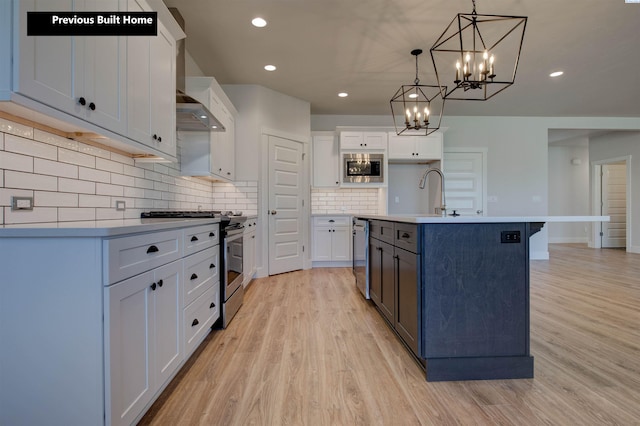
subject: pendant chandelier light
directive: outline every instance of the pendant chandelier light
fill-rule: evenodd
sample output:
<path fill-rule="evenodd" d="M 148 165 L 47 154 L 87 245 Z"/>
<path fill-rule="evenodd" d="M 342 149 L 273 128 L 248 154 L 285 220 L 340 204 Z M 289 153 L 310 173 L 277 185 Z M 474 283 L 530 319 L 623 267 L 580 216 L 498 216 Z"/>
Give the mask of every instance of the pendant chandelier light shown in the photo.
<path fill-rule="evenodd" d="M 418 76 L 418 56 L 422 53 L 422 49 L 415 49 L 410 52 L 416 59 L 416 76 L 413 85 L 402 85 L 395 94 L 390 101 L 391 110 L 397 135 L 415 136 L 418 135 L 428 135 L 439 129 L 441 122 L 444 107 L 443 90 L 446 91 L 446 87 L 442 87 L 434 85 L 421 85 Z"/>
<path fill-rule="evenodd" d="M 462 100 L 487 100 L 514 83 L 523 41 L 527 18 L 522 16 L 484 15 L 477 14 L 475 0 L 473 0 L 473 10 L 471 14 L 458 13 L 431 48 L 430 52 L 439 86 L 449 85 L 450 89 L 443 92 L 445 99 Z"/>

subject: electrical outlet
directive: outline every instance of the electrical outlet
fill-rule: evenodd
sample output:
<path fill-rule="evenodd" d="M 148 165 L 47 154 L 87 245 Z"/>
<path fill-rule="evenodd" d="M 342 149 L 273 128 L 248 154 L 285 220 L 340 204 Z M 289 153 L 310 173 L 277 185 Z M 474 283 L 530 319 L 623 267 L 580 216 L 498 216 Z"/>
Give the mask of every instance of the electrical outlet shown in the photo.
<path fill-rule="evenodd" d="M 520 231 L 502 231 L 501 234 L 501 243 L 520 243 L 521 241 L 521 236 Z"/>
<path fill-rule="evenodd" d="M 25 197 L 11 196 L 11 211 L 21 210 L 25 210 L 29 211 L 33 210 L 33 197 Z"/>
<path fill-rule="evenodd" d="M 117 200 L 116 203 L 116 210 L 119 211 L 125 211 L 126 209 L 126 202 L 123 200 Z"/>

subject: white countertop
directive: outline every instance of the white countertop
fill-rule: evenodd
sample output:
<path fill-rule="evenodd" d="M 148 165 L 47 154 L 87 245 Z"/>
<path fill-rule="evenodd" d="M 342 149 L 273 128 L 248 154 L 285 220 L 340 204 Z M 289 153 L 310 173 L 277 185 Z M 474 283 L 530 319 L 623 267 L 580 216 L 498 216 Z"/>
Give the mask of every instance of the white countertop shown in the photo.
<path fill-rule="evenodd" d="M 354 215 L 354 217 L 366 219 L 383 220 L 396 222 L 415 223 L 497 223 L 534 222 L 609 222 L 610 216 L 459 216 L 455 217 L 449 216 L 445 217 L 437 216 L 411 215 L 397 214 L 395 215 Z"/>
<path fill-rule="evenodd" d="M 47 224 L 39 224 L 5 225 L 0 228 L 0 238 L 30 238 L 53 237 L 112 237 L 130 234 L 163 230 L 218 223 L 221 219 L 213 218 L 206 218 L 180 219 L 172 218 L 168 219 L 133 219 L 94 221 L 67 223 L 63 222 Z"/>

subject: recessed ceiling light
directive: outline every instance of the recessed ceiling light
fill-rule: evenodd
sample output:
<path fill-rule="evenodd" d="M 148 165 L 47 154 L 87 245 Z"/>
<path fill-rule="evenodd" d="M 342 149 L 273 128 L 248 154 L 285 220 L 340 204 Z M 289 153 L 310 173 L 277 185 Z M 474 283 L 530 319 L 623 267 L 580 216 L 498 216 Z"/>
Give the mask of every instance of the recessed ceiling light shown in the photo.
<path fill-rule="evenodd" d="M 563 75 L 563 71 L 557 71 L 550 73 L 550 77 L 557 77 Z"/>
<path fill-rule="evenodd" d="M 345 92 L 342 92 L 338 93 L 338 96 L 341 97 L 347 97 L 348 95 L 349 94 Z"/>
<path fill-rule="evenodd" d="M 276 66 L 272 65 L 268 65 L 264 66 L 264 69 L 268 71 L 274 71 L 276 70 Z"/>
<path fill-rule="evenodd" d="M 266 26 L 267 24 L 266 20 L 260 17 L 256 17 L 251 21 L 254 26 L 257 27 L 261 28 Z"/>

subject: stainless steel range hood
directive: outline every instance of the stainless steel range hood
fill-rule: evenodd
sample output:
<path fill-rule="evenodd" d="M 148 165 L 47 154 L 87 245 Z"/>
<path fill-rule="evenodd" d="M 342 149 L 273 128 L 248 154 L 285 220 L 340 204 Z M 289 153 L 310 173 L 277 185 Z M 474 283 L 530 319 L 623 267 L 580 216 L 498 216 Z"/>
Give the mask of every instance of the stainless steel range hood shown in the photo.
<path fill-rule="evenodd" d="M 226 130 L 221 123 L 205 105 L 185 92 L 185 74 L 186 48 L 185 39 L 177 41 L 176 74 L 176 126 L 177 130 L 188 131 L 224 131 Z M 184 32 L 186 23 L 177 8 L 168 8 Z"/>

